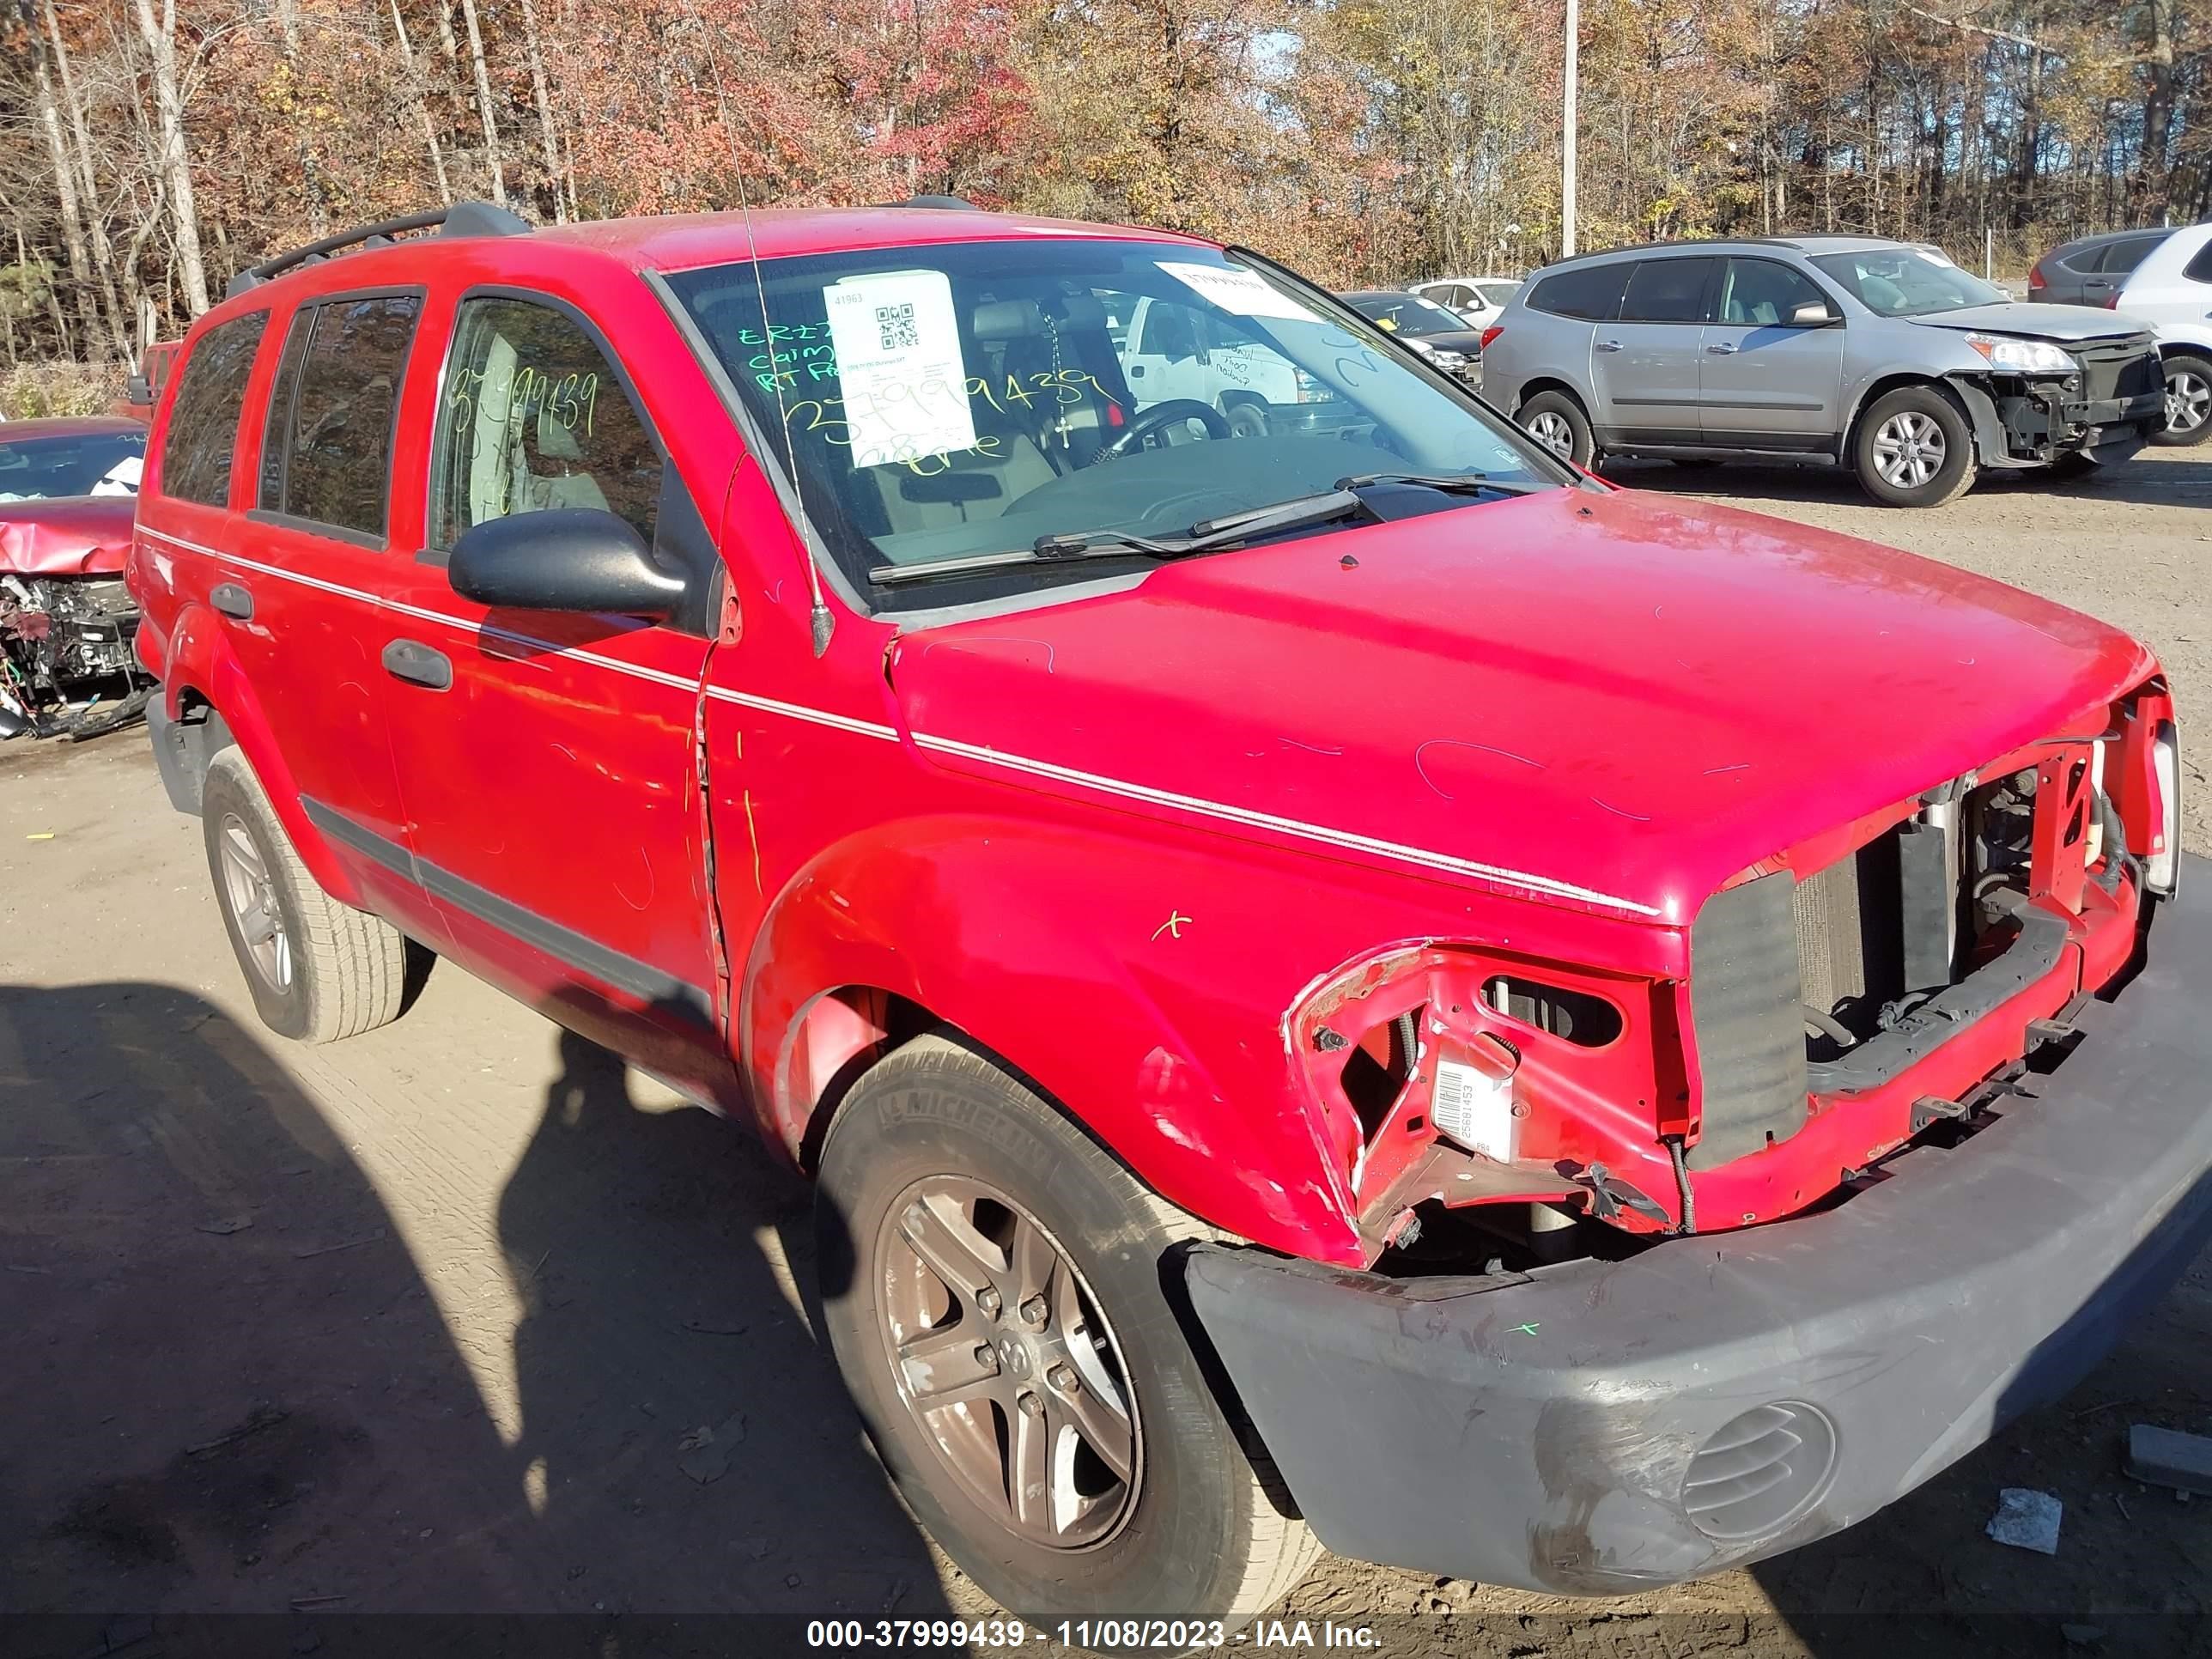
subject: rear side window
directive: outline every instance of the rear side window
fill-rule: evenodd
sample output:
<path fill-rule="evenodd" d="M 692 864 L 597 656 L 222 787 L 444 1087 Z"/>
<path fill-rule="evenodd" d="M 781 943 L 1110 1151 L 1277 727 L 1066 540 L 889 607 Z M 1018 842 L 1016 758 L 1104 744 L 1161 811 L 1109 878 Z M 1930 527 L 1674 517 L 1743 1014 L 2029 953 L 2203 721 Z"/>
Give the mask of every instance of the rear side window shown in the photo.
<path fill-rule="evenodd" d="M 1617 316 L 1624 287 L 1632 266 L 1627 262 L 1572 268 L 1538 281 L 1527 302 L 1529 308 L 1583 320 L 1610 321 Z"/>
<path fill-rule="evenodd" d="M 2185 279 L 2203 283 L 2212 283 L 2212 240 L 2208 240 L 2184 268 L 2183 275 Z"/>
<path fill-rule="evenodd" d="M 380 539 L 386 534 L 390 471 L 398 400 L 421 299 L 415 295 L 387 295 L 328 301 L 295 319 L 272 397 L 270 422 L 264 444 L 258 499 L 263 508 L 361 537 Z"/>
<path fill-rule="evenodd" d="M 550 305 L 501 296 L 465 300 L 457 318 L 435 432 L 429 507 L 430 544 L 448 549 L 464 531 L 491 519 L 553 508 L 596 508 L 613 512 L 652 544 L 665 466 L 659 447 L 605 353 L 575 318 Z"/>
<path fill-rule="evenodd" d="M 1619 320 L 1674 323 L 1702 322 L 1706 319 L 1705 293 L 1721 261 L 1710 258 L 1680 258 L 1646 260 L 1638 264 L 1626 289 Z"/>
<path fill-rule="evenodd" d="M 2166 239 L 2166 232 L 2154 234 L 2129 238 L 2112 243 L 2106 250 L 2095 270 L 2106 274 L 2123 275 L 2131 272 Z"/>
<path fill-rule="evenodd" d="M 210 506 L 227 507 L 234 451 L 247 383 L 269 316 L 264 311 L 232 319 L 210 331 L 190 353 L 171 410 L 161 458 L 161 484 L 164 495 Z"/>

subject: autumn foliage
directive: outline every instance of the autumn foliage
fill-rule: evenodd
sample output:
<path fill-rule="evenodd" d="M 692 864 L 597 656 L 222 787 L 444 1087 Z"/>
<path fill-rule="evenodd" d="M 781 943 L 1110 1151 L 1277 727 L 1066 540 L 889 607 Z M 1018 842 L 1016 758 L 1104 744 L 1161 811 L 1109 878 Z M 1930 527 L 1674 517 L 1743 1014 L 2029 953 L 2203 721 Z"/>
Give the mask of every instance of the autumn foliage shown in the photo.
<path fill-rule="evenodd" d="M 991 207 L 1188 228 L 1259 246 L 1335 283 L 1528 266 L 1559 249 L 1565 0 L 1 0 L 0 317 L 9 358 L 120 356 L 147 335 L 170 336 L 242 265 L 334 230 L 465 197 L 500 199 L 538 221 L 783 204 L 859 204 L 949 191 Z M 1580 245 L 1727 232 L 1850 228 L 1938 240 L 1978 261 L 1986 236 L 2014 269 L 2040 246 L 2081 229 L 2212 212 L 2212 0 L 1581 0 Z"/>

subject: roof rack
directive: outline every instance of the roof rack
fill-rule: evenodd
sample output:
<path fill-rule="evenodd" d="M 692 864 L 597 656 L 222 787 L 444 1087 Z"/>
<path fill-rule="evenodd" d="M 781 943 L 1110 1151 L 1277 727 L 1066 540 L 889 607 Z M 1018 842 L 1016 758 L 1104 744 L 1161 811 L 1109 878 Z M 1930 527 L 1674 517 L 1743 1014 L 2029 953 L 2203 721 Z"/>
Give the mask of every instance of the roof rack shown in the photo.
<path fill-rule="evenodd" d="M 908 208 L 971 211 L 981 211 L 974 203 L 956 195 L 942 194 L 916 194 L 900 205 Z"/>
<path fill-rule="evenodd" d="M 1555 266 L 1618 256 L 1683 248 L 1737 246 L 1793 246 L 1796 239 L 1748 235 L 1673 239 L 1640 244 L 1626 244 L 1580 252 L 1552 262 Z"/>
<path fill-rule="evenodd" d="M 388 246 L 401 234 L 437 228 L 439 235 L 448 237 L 527 234 L 533 228 L 528 222 L 504 207 L 473 200 L 455 203 L 444 209 L 388 220 L 328 237 L 236 273 L 227 286 L 226 297 L 235 297 L 285 272 L 350 248 Z"/>

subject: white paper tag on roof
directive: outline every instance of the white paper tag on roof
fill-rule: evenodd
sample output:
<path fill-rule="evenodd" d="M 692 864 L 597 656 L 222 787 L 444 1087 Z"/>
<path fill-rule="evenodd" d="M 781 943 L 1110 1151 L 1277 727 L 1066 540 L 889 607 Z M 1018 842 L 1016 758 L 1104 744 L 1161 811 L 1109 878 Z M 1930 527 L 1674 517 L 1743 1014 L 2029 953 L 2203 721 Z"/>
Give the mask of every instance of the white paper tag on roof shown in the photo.
<path fill-rule="evenodd" d="M 845 422 L 848 427 L 855 468 L 909 461 L 926 456 L 973 448 L 977 440 L 966 388 L 967 378 L 948 277 L 941 271 L 912 270 L 856 277 L 824 287 L 824 302 L 838 363 Z"/>
<path fill-rule="evenodd" d="M 1316 321 L 1314 313 L 1265 282 L 1257 273 L 1249 270 L 1176 262 L 1162 262 L 1160 267 L 1202 297 L 1237 316 L 1272 317 L 1302 322 Z"/>

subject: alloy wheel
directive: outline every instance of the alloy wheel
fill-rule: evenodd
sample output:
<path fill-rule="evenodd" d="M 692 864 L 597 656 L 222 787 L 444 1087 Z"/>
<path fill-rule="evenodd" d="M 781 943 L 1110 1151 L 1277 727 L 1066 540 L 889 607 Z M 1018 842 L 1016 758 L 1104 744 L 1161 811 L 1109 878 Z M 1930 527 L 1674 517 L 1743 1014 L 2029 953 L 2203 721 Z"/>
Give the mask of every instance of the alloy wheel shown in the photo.
<path fill-rule="evenodd" d="M 227 813 L 220 826 L 224 896 L 255 970 L 270 988 L 281 993 L 289 991 L 294 972 L 292 949 L 274 885 L 265 861 L 240 816 Z"/>
<path fill-rule="evenodd" d="M 1531 416 L 1526 428 L 1529 435 L 1544 447 L 1562 458 L 1572 459 L 1573 433 L 1565 416 L 1554 411 L 1544 410 Z"/>
<path fill-rule="evenodd" d="M 1907 409 L 1885 420 L 1874 436 L 1873 451 L 1876 471 L 1886 482 L 1899 488 L 1913 489 L 1924 485 L 1942 471 L 1948 456 L 1948 441 L 1940 424 L 1931 415 Z"/>
<path fill-rule="evenodd" d="M 2191 433 L 2201 428 L 2212 415 L 2212 384 L 2200 373 L 2184 368 L 2170 373 L 2166 383 L 2166 404 L 2167 430 L 2177 434 Z"/>
<path fill-rule="evenodd" d="M 1043 1224 L 989 1184 L 967 1176 L 932 1176 L 911 1184 L 887 1210 L 872 1257 L 882 1291 L 880 1328 L 899 1398 L 945 1468 L 985 1510 L 1029 1542 L 1065 1551 L 1095 1547 L 1116 1532 L 1133 1509 L 1142 1476 L 1142 1434 L 1120 1347 L 1080 1272 Z"/>

